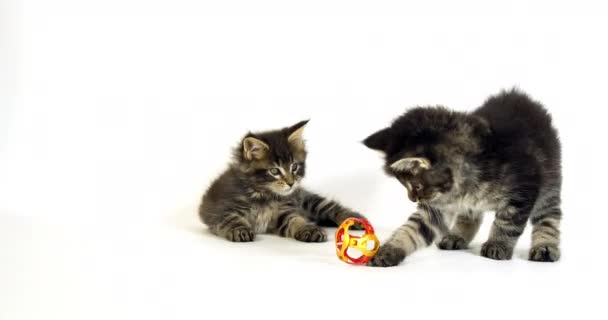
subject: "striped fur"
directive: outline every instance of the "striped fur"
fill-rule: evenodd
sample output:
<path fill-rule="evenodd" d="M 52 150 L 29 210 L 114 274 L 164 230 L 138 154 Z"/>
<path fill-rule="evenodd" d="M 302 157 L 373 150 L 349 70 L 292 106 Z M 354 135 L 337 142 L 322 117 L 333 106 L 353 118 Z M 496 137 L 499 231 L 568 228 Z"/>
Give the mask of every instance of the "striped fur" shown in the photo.
<path fill-rule="evenodd" d="M 416 250 L 436 242 L 440 249 L 453 250 L 466 248 L 478 232 L 484 212 L 494 211 L 495 216 L 488 239 L 481 247 L 481 256 L 497 260 L 512 259 L 513 249 L 529 221 L 533 227 L 529 260 L 551 262 L 560 259 L 561 183 L 561 146 L 550 116 L 542 105 L 516 89 L 488 98 L 481 107 L 471 113 L 451 111 L 443 107 L 416 107 L 398 118 L 390 126 L 371 135 L 364 142 L 366 146 L 385 153 L 384 171 L 399 180 L 408 191 L 408 197 L 419 204 L 418 209 L 384 244 L 369 264 L 373 266 L 394 266 Z M 425 166 L 411 165 L 415 159 L 424 159 Z"/>
<path fill-rule="evenodd" d="M 562 213 L 560 206 L 561 199 L 558 192 L 559 182 L 554 183 L 555 187 L 544 194 L 536 203 L 532 213 L 530 221 L 533 227 L 532 232 L 532 240 L 531 249 L 529 253 L 529 259 L 537 261 L 557 261 L 560 257 L 559 242 L 560 244 L 560 225 Z"/>
<path fill-rule="evenodd" d="M 474 212 L 470 209 L 468 212 L 456 216 L 456 220 L 454 225 L 448 234 L 444 236 L 438 245 L 439 248 L 445 250 L 458 250 L 467 248 L 477 233 L 481 225 L 483 218 L 483 214 L 479 212 Z"/>
<path fill-rule="evenodd" d="M 255 134 L 249 133 L 235 149 L 233 161 L 225 172 L 215 180 L 203 196 L 199 209 L 200 218 L 213 234 L 234 242 L 247 242 L 254 241 L 256 235 L 268 233 L 305 242 L 322 242 L 327 240 L 327 234 L 322 226 L 336 226 L 349 217 L 364 217 L 336 202 L 301 188 L 300 184 L 305 174 L 306 152 L 301 134 L 306 120 L 288 128 Z"/>
<path fill-rule="evenodd" d="M 417 211 L 409 217 L 405 224 L 398 228 L 382 246 L 380 251 L 374 256 L 370 264 L 376 266 L 393 266 L 398 264 L 407 256 L 420 249 L 427 247 L 436 241 L 440 236 L 445 235 L 449 224 L 451 223 L 451 217 L 447 216 L 442 212 L 427 205 L 419 205 Z"/>
<path fill-rule="evenodd" d="M 346 219 L 352 217 L 365 219 L 365 217 L 358 213 L 354 212 L 350 209 L 344 207 L 334 200 L 328 199 L 317 194 L 304 190 L 301 194 L 301 205 L 303 208 L 309 215 L 311 219 L 320 225 L 333 227 L 338 226 Z M 356 229 L 357 225 L 353 228 Z"/>
<path fill-rule="evenodd" d="M 245 196 L 234 199 L 225 199 L 222 205 L 214 205 L 209 201 L 203 202 L 199 211 L 202 219 L 209 226 L 209 230 L 213 233 L 234 242 L 244 242 L 253 241 L 256 234 L 269 233 L 306 242 L 322 242 L 327 240 L 327 235 L 322 226 L 336 227 L 349 217 L 365 218 L 364 216 L 349 209 L 334 201 L 300 188 L 289 197 L 285 198 L 276 197 L 262 200 L 255 198 L 247 200 Z"/>

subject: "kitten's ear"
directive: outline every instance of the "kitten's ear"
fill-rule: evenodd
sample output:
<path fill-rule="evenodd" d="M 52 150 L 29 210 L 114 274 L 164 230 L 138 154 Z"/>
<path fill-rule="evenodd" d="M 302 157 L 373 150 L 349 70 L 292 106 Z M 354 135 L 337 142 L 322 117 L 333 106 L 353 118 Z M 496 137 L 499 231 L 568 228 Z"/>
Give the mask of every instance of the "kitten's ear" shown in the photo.
<path fill-rule="evenodd" d="M 431 164 L 429 160 L 425 158 L 421 157 L 407 157 L 409 158 L 404 158 L 394 162 L 390 165 L 391 169 L 397 172 L 410 172 L 414 174 L 418 173 L 422 170 L 431 169 Z"/>
<path fill-rule="evenodd" d="M 243 140 L 243 151 L 244 157 L 248 160 L 254 160 L 252 159 L 258 160 L 263 159 L 266 155 L 269 149 L 270 149 L 268 145 L 262 141 L 252 137 L 248 137 Z"/>
<path fill-rule="evenodd" d="M 288 138 L 288 142 L 293 145 L 301 148 L 304 147 L 303 131 L 305 126 L 309 121 L 310 120 L 305 120 L 299 122 L 288 129 L 289 134 Z"/>
<path fill-rule="evenodd" d="M 363 142 L 364 145 L 371 149 L 379 151 L 385 151 L 389 143 L 390 139 L 390 127 L 376 132 L 366 138 Z"/>

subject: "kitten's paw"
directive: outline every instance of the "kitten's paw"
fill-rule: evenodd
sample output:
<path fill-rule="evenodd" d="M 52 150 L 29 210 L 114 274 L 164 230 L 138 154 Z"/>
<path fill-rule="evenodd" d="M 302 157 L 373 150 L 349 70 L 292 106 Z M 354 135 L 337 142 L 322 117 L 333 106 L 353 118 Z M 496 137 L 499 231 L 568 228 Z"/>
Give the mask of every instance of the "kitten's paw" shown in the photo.
<path fill-rule="evenodd" d="M 363 230 L 365 229 L 364 225 L 359 223 L 357 223 L 353 224 L 350 228 L 352 230 Z"/>
<path fill-rule="evenodd" d="M 465 241 L 462 237 L 455 235 L 451 235 L 451 234 L 446 236 L 438 243 L 438 247 L 443 250 L 459 250 L 466 249 L 467 245 Z"/>
<path fill-rule="evenodd" d="M 324 229 L 315 225 L 309 224 L 304 226 L 303 226 L 295 233 L 294 238 L 299 241 L 306 242 L 325 242 L 327 239 L 327 235 Z"/>
<path fill-rule="evenodd" d="M 554 262 L 559 260 L 560 256 L 560 249 L 556 245 L 550 244 L 544 244 L 542 245 L 538 245 L 531 248 L 529 252 L 529 260 L 533 261 L 544 262 Z"/>
<path fill-rule="evenodd" d="M 347 217 L 343 219 L 340 223 L 336 224 L 339 226 L 345 221 L 349 218 L 356 218 L 368 221 L 367 220 L 364 216 L 354 212 L 350 212 Z M 363 225 L 357 222 L 356 222 L 349 228 L 352 230 L 363 230 L 365 229 Z"/>
<path fill-rule="evenodd" d="M 513 248 L 512 248 L 501 242 L 487 242 L 482 245 L 481 251 L 481 255 L 488 258 L 496 260 L 510 260 L 512 256 L 513 252 Z"/>
<path fill-rule="evenodd" d="M 370 261 L 368 264 L 369 266 L 380 267 L 387 267 L 396 266 L 404 260 L 406 255 L 405 251 L 403 249 L 390 245 L 386 244 L 381 246 L 378 251 Z"/>
<path fill-rule="evenodd" d="M 231 241 L 236 242 L 250 242 L 254 240 L 255 234 L 252 228 L 244 226 L 240 227 L 238 227 L 231 230 L 226 234 L 226 238 Z"/>

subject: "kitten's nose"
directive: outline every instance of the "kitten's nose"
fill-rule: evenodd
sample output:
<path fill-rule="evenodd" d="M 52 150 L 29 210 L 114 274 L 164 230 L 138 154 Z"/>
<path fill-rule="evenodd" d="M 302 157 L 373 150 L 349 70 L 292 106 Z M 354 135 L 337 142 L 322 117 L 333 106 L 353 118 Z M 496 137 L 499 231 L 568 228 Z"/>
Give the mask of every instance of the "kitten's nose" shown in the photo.
<path fill-rule="evenodd" d="M 286 184 L 290 187 L 292 187 L 294 185 L 295 181 L 294 177 L 290 175 L 288 176 L 286 176 L 284 180 Z"/>

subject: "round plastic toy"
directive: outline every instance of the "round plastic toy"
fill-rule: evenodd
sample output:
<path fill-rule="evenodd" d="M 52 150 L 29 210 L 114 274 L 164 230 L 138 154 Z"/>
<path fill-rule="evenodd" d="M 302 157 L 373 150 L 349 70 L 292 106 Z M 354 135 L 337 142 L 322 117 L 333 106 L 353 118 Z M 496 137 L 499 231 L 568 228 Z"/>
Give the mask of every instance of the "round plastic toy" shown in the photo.
<path fill-rule="evenodd" d="M 378 250 L 379 246 L 379 242 L 375 234 L 372 226 L 365 220 L 357 218 L 348 218 L 340 225 L 335 234 L 336 248 L 336 252 L 339 259 L 349 264 L 364 265 L 371 259 Z M 365 230 L 363 235 L 359 236 L 353 235 L 349 233 L 349 228 L 353 226 L 356 223 L 361 224 Z M 362 255 L 353 257 L 348 253 L 349 249 L 357 249 Z M 373 246 L 369 248 L 371 244 Z"/>

